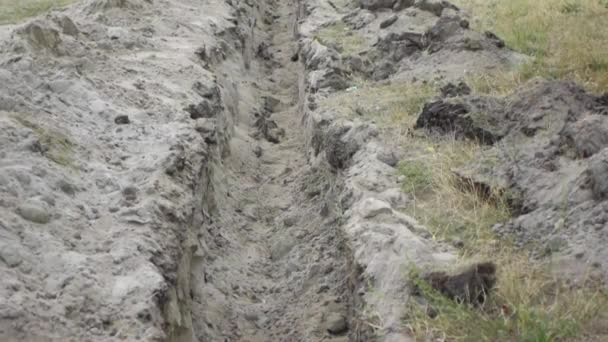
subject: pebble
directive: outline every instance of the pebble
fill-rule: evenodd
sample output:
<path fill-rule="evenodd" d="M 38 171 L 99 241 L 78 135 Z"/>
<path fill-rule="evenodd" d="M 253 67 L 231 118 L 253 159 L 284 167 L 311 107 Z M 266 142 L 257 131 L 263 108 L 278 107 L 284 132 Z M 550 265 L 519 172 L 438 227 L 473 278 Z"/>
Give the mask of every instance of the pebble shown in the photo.
<path fill-rule="evenodd" d="M 392 15 L 392 16 L 385 20 L 380 23 L 380 29 L 383 29 L 388 27 L 395 23 L 398 19 L 397 15 Z"/>
<path fill-rule="evenodd" d="M 337 335 L 345 332 L 348 330 L 348 326 L 346 320 L 346 318 L 341 314 L 335 313 L 331 313 L 328 318 L 326 322 L 327 331 L 332 334 Z"/>
<path fill-rule="evenodd" d="M 114 120 L 115 123 L 121 125 L 132 123 L 127 115 L 118 115 Z"/>
<path fill-rule="evenodd" d="M 32 202 L 26 203 L 20 205 L 17 209 L 17 214 L 26 220 L 36 223 L 43 224 L 49 223 L 51 219 L 51 215 L 46 209 L 43 205 Z"/>
<path fill-rule="evenodd" d="M 5 264 L 11 268 L 19 266 L 22 262 L 22 258 L 18 248 L 13 245 L 2 245 L 0 248 L 0 260 L 4 261 Z"/>

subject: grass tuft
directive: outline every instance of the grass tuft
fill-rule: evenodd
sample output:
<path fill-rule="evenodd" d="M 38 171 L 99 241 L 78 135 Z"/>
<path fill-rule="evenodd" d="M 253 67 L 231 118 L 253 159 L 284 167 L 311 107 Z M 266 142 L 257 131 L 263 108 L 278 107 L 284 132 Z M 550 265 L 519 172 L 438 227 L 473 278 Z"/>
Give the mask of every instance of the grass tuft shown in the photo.
<path fill-rule="evenodd" d="M 20 22 L 26 18 L 33 17 L 48 11 L 51 9 L 61 7 L 67 5 L 76 1 L 77 0 L 0 0 L 0 25 L 7 24 L 14 24 Z"/>

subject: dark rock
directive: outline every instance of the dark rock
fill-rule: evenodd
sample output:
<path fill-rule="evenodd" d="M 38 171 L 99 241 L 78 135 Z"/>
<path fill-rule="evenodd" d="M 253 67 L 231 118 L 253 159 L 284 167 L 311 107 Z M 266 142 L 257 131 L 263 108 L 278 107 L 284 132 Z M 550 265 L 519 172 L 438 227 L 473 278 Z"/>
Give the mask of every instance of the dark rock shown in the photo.
<path fill-rule="evenodd" d="M 492 144 L 500 139 L 500 135 L 487 128 L 487 123 L 485 118 L 476 118 L 477 115 L 481 116 L 486 114 L 471 113 L 470 109 L 465 103 L 452 103 L 441 100 L 425 104 L 422 112 L 418 118 L 415 125 L 414 129 L 426 128 L 444 134 L 452 132 L 458 137 L 463 137 L 477 140 L 482 143 L 488 144 Z"/>
<path fill-rule="evenodd" d="M 265 115 L 259 115 L 254 125 L 258 131 L 257 135 L 261 135 L 268 141 L 274 143 L 279 143 L 282 138 L 284 137 L 285 133 L 284 129 L 280 128 L 274 120 L 272 120 Z"/>
<path fill-rule="evenodd" d="M 485 37 L 491 41 L 499 48 L 504 48 L 506 45 L 504 41 L 495 34 L 493 32 L 487 31 L 484 34 Z"/>
<path fill-rule="evenodd" d="M 326 68 L 323 72 L 318 74 L 311 82 L 312 90 L 317 91 L 321 89 L 328 88 L 332 89 L 337 91 L 347 89 L 350 85 L 348 78 L 348 73 L 340 68 L 334 67 Z"/>
<path fill-rule="evenodd" d="M 326 328 L 329 333 L 334 335 L 338 335 L 344 333 L 348 330 L 348 324 L 345 316 L 341 314 L 337 313 L 331 313 L 328 317 L 326 321 Z"/>
<path fill-rule="evenodd" d="M 198 81 L 194 83 L 192 88 L 197 94 L 206 99 L 214 101 L 221 101 L 221 95 L 219 87 L 215 84 L 212 86 L 208 86 Z"/>
<path fill-rule="evenodd" d="M 271 60 L 273 56 L 272 55 L 269 50 L 269 45 L 264 42 L 263 42 L 259 44 L 257 49 L 256 54 L 257 57 L 267 61 Z"/>
<path fill-rule="evenodd" d="M 65 180 L 61 179 L 56 184 L 57 187 L 63 192 L 68 195 L 73 196 L 74 196 L 77 190 L 75 186 Z"/>
<path fill-rule="evenodd" d="M 397 0 L 360 0 L 360 7 L 365 9 L 372 10 L 376 10 L 385 8 L 389 9 L 392 8 L 396 1 Z"/>
<path fill-rule="evenodd" d="M 374 45 L 380 54 L 380 56 L 394 62 L 398 62 L 405 57 L 414 55 L 417 52 L 421 51 L 424 47 L 424 37 L 421 33 L 405 31 L 400 33 L 391 33 L 379 39 Z"/>
<path fill-rule="evenodd" d="M 256 157 L 260 158 L 262 156 L 263 152 L 262 148 L 258 145 L 254 147 L 253 151 Z"/>
<path fill-rule="evenodd" d="M 223 106 L 218 101 L 203 100 L 199 104 L 195 105 L 190 105 L 184 109 L 184 110 L 190 114 L 191 119 L 210 118 L 217 116 L 223 109 Z"/>
<path fill-rule="evenodd" d="M 378 81 L 383 80 L 388 78 L 396 72 L 395 64 L 387 61 L 384 61 L 377 65 L 372 74 L 372 79 L 376 81 Z"/>
<path fill-rule="evenodd" d="M 297 62 L 299 59 L 299 52 L 295 52 L 297 53 L 294 53 L 290 59 L 293 62 Z"/>
<path fill-rule="evenodd" d="M 460 96 L 469 95 L 471 94 L 471 90 L 469 86 L 465 83 L 464 82 L 460 82 L 456 84 L 450 82 L 444 86 L 440 89 L 442 97 L 456 97 Z"/>
<path fill-rule="evenodd" d="M 456 274 L 450 275 L 445 272 L 432 272 L 422 277 L 433 289 L 441 293 L 447 297 L 459 303 L 467 303 L 477 305 L 484 303 L 486 299 L 496 284 L 496 267 L 494 263 L 488 262 L 484 262 L 473 265 L 465 270 Z"/>
<path fill-rule="evenodd" d="M 466 37 L 464 40 L 464 47 L 466 50 L 473 51 L 478 51 L 483 49 L 483 46 L 480 40 Z"/>
<path fill-rule="evenodd" d="M 381 30 L 388 27 L 395 23 L 398 19 L 398 16 L 396 15 L 392 15 L 392 16 L 388 18 L 381 22 L 379 26 Z"/>
<path fill-rule="evenodd" d="M 400 11 L 406 8 L 408 8 L 414 5 L 415 1 L 416 0 L 397 0 L 393 6 L 393 10 L 396 11 Z"/>
<path fill-rule="evenodd" d="M 122 190 L 122 194 L 124 199 L 129 202 L 133 202 L 137 200 L 138 196 L 138 191 L 136 187 L 132 186 L 127 186 Z"/>
<path fill-rule="evenodd" d="M 121 125 L 132 123 L 127 115 L 118 115 L 114 120 L 115 123 Z"/>
<path fill-rule="evenodd" d="M 350 127 L 339 126 L 337 127 L 332 127 L 327 134 L 325 143 L 326 157 L 331 166 L 337 169 L 341 169 L 345 168 L 347 164 L 355 153 L 357 152 L 360 146 L 354 142 L 350 141 L 346 141 L 342 138 L 350 129 Z"/>

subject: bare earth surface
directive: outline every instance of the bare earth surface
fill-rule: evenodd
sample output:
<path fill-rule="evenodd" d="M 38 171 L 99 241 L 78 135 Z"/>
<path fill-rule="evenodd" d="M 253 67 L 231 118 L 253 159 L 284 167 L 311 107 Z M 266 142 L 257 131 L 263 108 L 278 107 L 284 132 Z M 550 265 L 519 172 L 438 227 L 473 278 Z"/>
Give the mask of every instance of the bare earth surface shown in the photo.
<path fill-rule="evenodd" d="M 457 258 L 453 249 L 432 240 L 426 228 L 398 210 L 409 200 L 399 187 L 395 167 L 400 155 L 372 123 L 319 105 L 326 98 L 352 90 L 355 78 L 385 84 L 392 82 L 454 82 L 471 73 L 513 66 L 526 58 L 502 47 L 498 38 L 471 31 L 462 13 L 441 1 L 392 1 L 264 0 L 86 0 L 19 25 L 0 27 L 0 322 L 0 341 L 412 341 L 402 320 L 410 292 L 406 276 L 412 264 L 422 268 L 453 264 Z M 579 148 L 579 154 L 561 165 L 573 184 L 586 169 L 592 180 L 577 199 L 576 219 L 584 221 L 608 195 L 604 178 L 606 145 Z M 421 115 L 447 116 L 451 124 L 441 133 L 502 133 L 492 143 L 505 137 L 517 140 L 506 103 L 494 111 L 502 126 L 488 132 L 448 111 Z M 562 85 L 564 95 L 577 97 L 568 106 L 592 112 L 579 120 L 604 121 L 606 100 Z M 596 215 L 593 238 L 574 240 L 575 247 L 589 247 L 584 258 L 604 267 L 599 241 L 606 240 L 605 218 Z M 534 206 L 524 204 L 526 217 L 495 229 L 507 234 L 536 225 L 531 213 L 555 209 L 559 204 L 537 200 Z M 499 185 L 529 188 L 528 197 L 533 199 L 537 172 L 527 171 Z M 338 23 L 355 33 L 337 40 L 323 39 L 320 32 Z M 483 174 L 471 168 L 465 176 L 484 182 Z M 563 151 L 571 151 L 581 145 L 564 138 Z M 560 232 L 562 240 L 580 234 L 567 229 Z M 497 169 L 491 178 L 502 180 L 508 172 Z M 579 253 L 565 252 L 564 257 L 581 262 Z M 535 94 L 534 88 L 517 96 L 525 100 Z M 477 105 L 482 100 L 459 98 Z M 525 156 L 539 159 L 532 151 Z"/>

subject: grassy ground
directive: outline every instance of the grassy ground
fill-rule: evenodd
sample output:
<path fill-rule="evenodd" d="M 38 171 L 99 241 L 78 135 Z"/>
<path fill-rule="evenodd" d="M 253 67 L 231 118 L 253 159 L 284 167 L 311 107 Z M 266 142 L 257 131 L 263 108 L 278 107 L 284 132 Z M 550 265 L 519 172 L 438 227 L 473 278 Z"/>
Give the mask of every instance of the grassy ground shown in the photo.
<path fill-rule="evenodd" d="M 533 61 L 514 73 L 507 75 L 497 75 L 495 80 L 491 77 L 483 77 L 481 90 L 504 92 L 521 82 L 535 76 L 576 80 L 592 91 L 603 92 L 608 91 L 608 54 L 606 48 L 608 44 L 608 0 L 453 0 L 454 3 L 464 8 L 473 15 L 473 27 L 479 31 L 491 30 L 504 39 L 509 47 L 534 57 Z"/>
<path fill-rule="evenodd" d="M 5 24 L 12 24 L 17 23 L 27 18 L 35 16 L 45 12 L 53 8 L 60 7 L 76 1 L 77 0 L 0 0 L 0 25 Z"/>
<path fill-rule="evenodd" d="M 439 314 L 435 319 L 428 316 L 426 307 L 411 302 L 405 322 L 419 341 L 527 341 L 534 342 L 571 340 L 600 341 L 608 337 L 608 330 L 603 323 L 607 321 L 608 295 L 591 283 L 578 287 L 571 286 L 553 276 L 550 265 L 532 260 L 525 251 L 513 248 L 509 242 L 497 239 L 491 228 L 494 224 L 507 221 L 511 216 L 503 195 L 483 197 L 466 189 L 452 171 L 474 159 L 484 147 L 474 142 L 458 140 L 449 137 L 429 135 L 412 129 L 423 104 L 437 92 L 434 85 L 398 83 L 380 85 L 359 81 L 350 89 L 327 99 L 320 105 L 353 117 L 359 117 L 376 122 L 385 140 L 406 153 L 399 167 L 403 191 L 413 199 L 406 211 L 430 230 L 435 239 L 460 244 L 462 264 L 477 260 L 493 260 L 498 266 L 498 284 L 494 295 L 481 309 L 455 303 L 431 291 L 425 293 L 430 303 Z"/>

